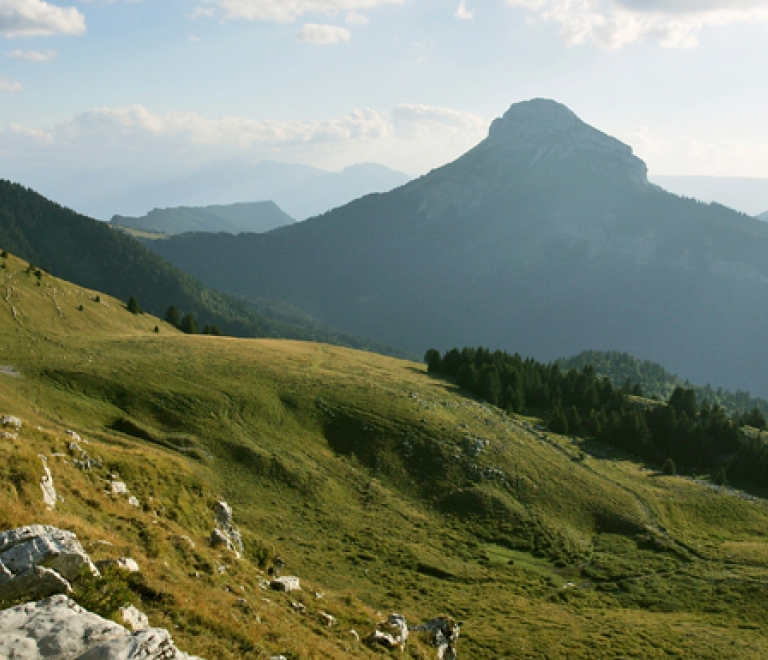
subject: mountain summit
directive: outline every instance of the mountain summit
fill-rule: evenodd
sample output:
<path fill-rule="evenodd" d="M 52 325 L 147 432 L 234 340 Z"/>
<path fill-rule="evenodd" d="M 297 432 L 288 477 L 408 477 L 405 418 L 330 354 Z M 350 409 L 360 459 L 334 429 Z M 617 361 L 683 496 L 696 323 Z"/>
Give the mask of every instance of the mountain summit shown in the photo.
<path fill-rule="evenodd" d="M 569 108 L 555 101 L 544 99 L 536 99 L 512 105 L 503 117 L 495 120 L 491 125 L 488 138 L 464 158 L 490 157 L 502 157 L 527 162 L 529 169 L 541 170 L 552 166 L 559 162 L 568 165 L 597 160 L 601 174 L 617 174 L 626 176 L 639 183 L 647 183 L 647 168 L 644 162 L 633 155 L 631 147 L 593 128 L 579 119 Z"/>
<path fill-rule="evenodd" d="M 679 197 L 647 182 L 645 165 L 628 146 L 590 126 L 555 101 L 535 100 L 517 104 L 492 124 L 487 138 L 459 159 L 389 193 L 365 197 L 322 216 L 258 236 L 216 237 L 202 242 L 194 237 L 177 237 L 151 247 L 215 288 L 235 293 L 284 299 L 336 326 L 416 352 L 427 349 L 480 344 L 549 360 L 589 349 L 620 350 L 662 363 L 688 379 L 768 394 L 768 383 L 762 365 L 768 362 L 768 262 L 768 225 L 715 204 L 707 205 Z"/>

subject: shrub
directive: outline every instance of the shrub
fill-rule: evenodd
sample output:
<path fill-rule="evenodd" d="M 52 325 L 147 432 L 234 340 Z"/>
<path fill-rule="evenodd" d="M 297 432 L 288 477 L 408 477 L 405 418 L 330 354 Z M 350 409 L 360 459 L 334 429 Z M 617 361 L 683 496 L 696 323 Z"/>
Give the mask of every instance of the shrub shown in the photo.
<path fill-rule="evenodd" d="M 663 474 L 672 476 L 676 474 L 676 466 L 672 458 L 667 458 L 664 462 L 662 466 L 662 472 Z"/>

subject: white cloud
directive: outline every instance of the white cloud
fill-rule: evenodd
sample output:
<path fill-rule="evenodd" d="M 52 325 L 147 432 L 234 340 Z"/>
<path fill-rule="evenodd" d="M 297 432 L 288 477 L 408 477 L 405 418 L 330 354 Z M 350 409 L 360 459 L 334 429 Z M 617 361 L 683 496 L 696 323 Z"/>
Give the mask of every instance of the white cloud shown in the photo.
<path fill-rule="evenodd" d="M 459 155 L 482 139 L 487 134 L 488 120 L 473 114 L 445 108 L 405 103 L 387 112 L 370 109 L 358 109 L 336 118 L 321 120 L 261 120 L 235 117 L 209 118 L 190 112 L 153 113 L 139 105 L 116 108 L 101 108 L 82 113 L 45 130 L 17 125 L 0 132 L 0 151 L 8 151 L 11 144 L 22 159 L 44 147 L 48 155 L 57 154 L 61 162 L 94 164 L 104 157 L 116 162 L 137 160 L 145 168 L 149 163 L 173 162 L 167 167 L 185 167 L 192 163 L 233 157 L 266 158 L 297 161 L 324 167 L 343 166 L 363 160 L 381 162 L 410 171 L 439 165 Z"/>
<path fill-rule="evenodd" d="M 402 4 L 407 0 L 202 0 L 206 3 L 214 5 L 220 14 L 227 18 L 233 19 L 264 20 L 284 22 L 289 22 L 297 20 L 307 14 L 322 14 L 331 15 L 340 12 L 354 12 L 358 10 L 372 9 L 378 6 L 389 4 Z M 210 10 L 202 9 L 203 15 Z"/>
<path fill-rule="evenodd" d="M 456 19 L 468 20 L 472 20 L 474 17 L 474 11 L 468 9 L 466 5 L 466 0 L 461 0 L 455 14 Z"/>
<path fill-rule="evenodd" d="M 658 42 L 667 47 L 686 48 L 695 47 L 698 43 L 698 34 L 707 26 L 721 26 L 736 22 L 768 21 L 768 7 L 764 0 L 506 0 L 510 7 L 527 10 L 533 19 L 560 24 L 560 37 L 569 45 L 592 43 L 600 47 L 615 49 L 634 42 L 650 40 Z"/>
<path fill-rule="evenodd" d="M 16 124 L 11 124 L 9 128 L 11 133 L 43 143 L 49 144 L 53 141 L 53 137 L 51 134 L 44 131 Z"/>
<path fill-rule="evenodd" d="M 57 58 L 58 54 L 56 51 L 52 50 L 45 51 L 25 50 L 21 50 L 17 49 L 6 53 L 6 56 L 12 59 L 22 60 L 34 62 L 46 62 L 51 61 Z"/>
<path fill-rule="evenodd" d="M 0 92 L 10 92 L 10 93 L 19 91 L 24 87 L 21 83 L 5 78 L 0 78 Z"/>
<path fill-rule="evenodd" d="M 330 45 L 350 41 L 351 37 L 351 33 L 348 29 L 339 26 L 315 24 L 305 24 L 297 34 L 297 38 L 304 42 L 319 45 Z"/>
<path fill-rule="evenodd" d="M 0 0 L 0 34 L 9 37 L 28 36 L 81 35 L 86 31 L 85 16 L 74 7 L 64 8 L 56 6 L 40 0 Z"/>
<path fill-rule="evenodd" d="M 369 19 L 365 16 L 356 12 L 351 12 L 347 14 L 345 22 L 351 25 L 365 25 L 369 23 Z"/>

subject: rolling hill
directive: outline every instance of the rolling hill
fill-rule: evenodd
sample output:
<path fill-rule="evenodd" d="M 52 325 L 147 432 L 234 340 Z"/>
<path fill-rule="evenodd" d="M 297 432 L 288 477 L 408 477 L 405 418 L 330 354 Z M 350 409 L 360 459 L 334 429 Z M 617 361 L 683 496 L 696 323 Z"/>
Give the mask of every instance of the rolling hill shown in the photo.
<path fill-rule="evenodd" d="M 768 225 L 716 204 L 705 204 L 673 195 L 648 182 L 646 166 L 628 146 L 585 124 L 565 107 L 553 101 L 535 100 L 517 104 L 492 124 L 488 138 L 456 161 L 389 193 L 370 195 L 316 218 L 261 235 L 201 237 L 179 236 L 152 247 L 168 260 L 212 286 L 227 292 L 286 300 L 331 325 L 420 354 L 428 348 L 479 345 L 508 349 L 547 360 L 589 349 L 622 351 L 658 362 L 692 381 L 768 395 L 766 334 L 768 330 Z"/>
<path fill-rule="evenodd" d="M 150 316 L 129 314 L 118 300 L 34 271 L 10 254 L 0 261 L 6 294 L 0 302 L 0 413 L 17 415 L 24 423 L 18 438 L 0 441 L 0 531 L 36 521 L 74 530 L 96 562 L 129 555 L 139 563 L 141 575 L 76 583 L 74 597 L 109 617 L 128 600 L 148 614 L 152 625 L 170 628 L 179 647 L 212 660 L 255 659 L 280 654 L 288 658 L 375 658 L 382 654 L 357 640 L 393 611 L 415 624 L 440 614 L 463 620 L 458 654 L 471 658 L 599 658 L 634 657 L 759 658 L 768 653 L 768 608 L 762 595 L 768 575 L 767 502 L 691 479 L 659 475 L 625 455 L 591 441 L 574 440 L 539 429 L 537 420 L 508 414 L 468 397 L 449 382 L 433 378 L 419 364 L 331 346 L 288 341 L 186 336 Z M 209 544 L 214 504 L 223 498 L 232 506 L 246 546 L 242 559 Z M 276 552 L 286 560 L 285 573 L 301 577 L 303 591 L 286 594 L 262 589 L 266 566 Z M 60 497 L 54 510 L 46 510 L 39 487 L 45 455 Z M 407 646 L 407 657 L 433 660 L 437 652 L 414 632 Z M 104 489 L 118 474 L 140 506 Z M 99 463 L 83 470 L 76 460 L 84 450 Z M 75 448 L 68 428 L 85 440 Z"/>
<path fill-rule="evenodd" d="M 292 309 L 290 305 L 262 300 L 235 300 L 210 289 L 141 246 L 129 236 L 113 229 L 109 225 L 75 213 L 20 185 L 0 180 L 0 248 L 22 256 L 39 267 L 87 288 L 106 292 L 126 302 L 130 296 L 136 296 L 142 308 L 158 316 L 163 316 L 170 305 L 175 305 L 182 314 L 193 313 L 202 327 L 206 324 L 215 325 L 227 334 L 250 337 L 261 336 L 323 341 L 390 353 L 394 351 L 378 342 L 351 336 Z"/>
<path fill-rule="evenodd" d="M 293 223 L 293 219 L 285 213 L 273 202 L 257 202 L 226 205 L 218 205 L 203 207 L 183 207 L 156 209 L 141 217 L 114 216 L 111 221 L 112 226 L 171 235 L 189 232 L 224 232 L 234 234 L 245 232 L 262 232 Z"/>

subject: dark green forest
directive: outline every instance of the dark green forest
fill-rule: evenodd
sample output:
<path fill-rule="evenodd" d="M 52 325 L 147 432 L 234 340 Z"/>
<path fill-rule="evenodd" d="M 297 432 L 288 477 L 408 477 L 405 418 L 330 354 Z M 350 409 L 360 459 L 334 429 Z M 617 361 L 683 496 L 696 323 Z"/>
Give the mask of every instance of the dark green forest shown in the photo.
<path fill-rule="evenodd" d="M 430 373 L 450 378 L 462 388 L 509 412 L 542 416 L 555 433 L 593 438 L 633 454 L 652 464 L 665 465 L 665 471 L 681 469 L 692 474 L 708 475 L 721 485 L 731 481 L 763 488 L 768 487 L 768 450 L 762 432 L 766 427 L 766 418 L 758 408 L 731 415 L 717 402 L 699 398 L 695 389 L 677 386 L 665 403 L 644 398 L 642 384 L 628 382 L 617 388 L 609 377 L 599 375 L 592 364 L 564 371 L 558 363 L 545 364 L 532 359 L 480 347 L 448 350 L 444 355 L 432 348 L 424 356 Z"/>
<path fill-rule="evenodd" d="M 394 353 L 383 345 L 340 332 L 311 318 L 273 318 L 255 311 L 246 300 L 237 300 L 208 288 L 194 278 L 175 267 L 122 232 L 50 201 L 32 190 L 0 179 L 0 249 L 6 250 L 61 278 L 87 288 L 106 293 L 127 302 L 133 297 L 142 310 L 162 318 L 173 304 L 183 316 L 189 316 L 202 328 L 214 329 L 226 335 L 242 337 L 274 337 L 324 342 L 385 353 Z"/>
<path fill-rule="evenodd" d="M 702 387 L 693 384 L 668 371 L 660 364 L 647 360 L 641 360 L 625 352 L 591 350 L 580 353 L 574 357 L 557 360 L 557 364 L 564 370 L 581 369 L 590 364 L 598 375 L 608 377 L 616 388 L 625 386 L 627 382 L 640 385 L 645 396 L 666 401 L 678 387 L 694 390 L 698 400 L 717 403 L 730 414 L 739 414 L 748 413 L 755 409 L 768 417 L 768 401 L 740 390 L 733 392 L 719 387 L 715 388 L 708 384 Z"/>

